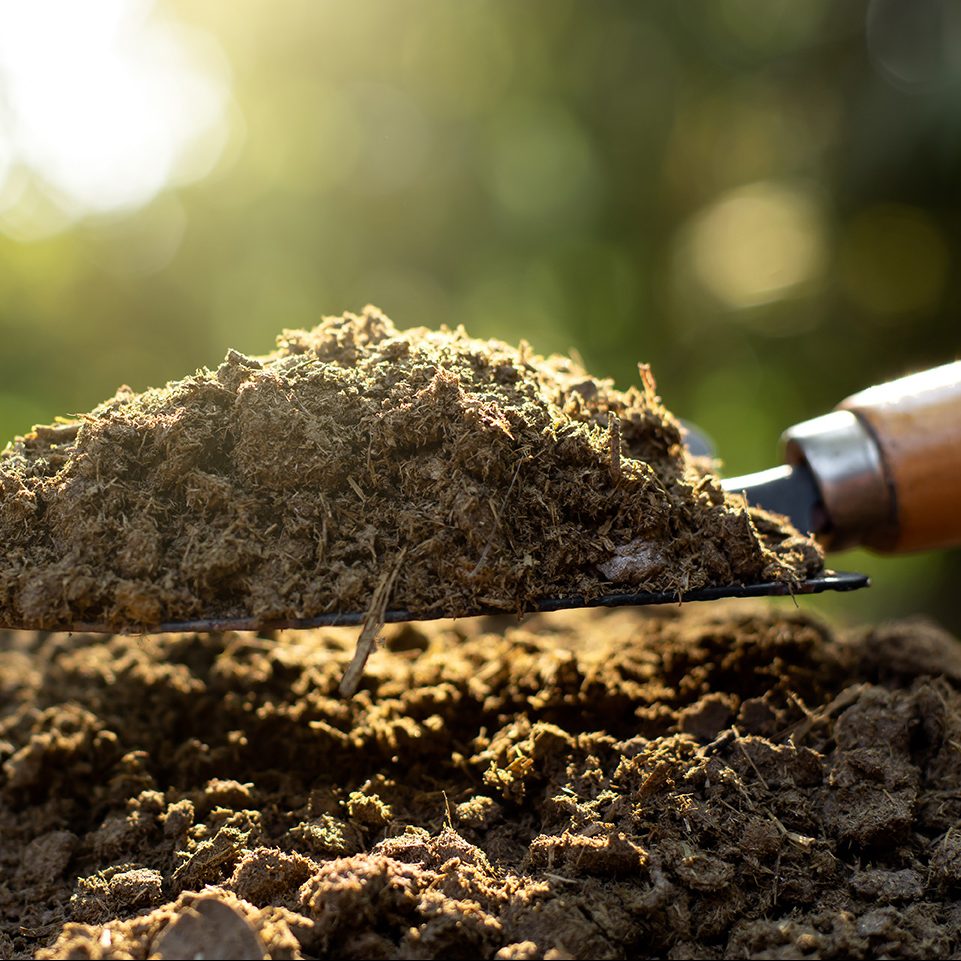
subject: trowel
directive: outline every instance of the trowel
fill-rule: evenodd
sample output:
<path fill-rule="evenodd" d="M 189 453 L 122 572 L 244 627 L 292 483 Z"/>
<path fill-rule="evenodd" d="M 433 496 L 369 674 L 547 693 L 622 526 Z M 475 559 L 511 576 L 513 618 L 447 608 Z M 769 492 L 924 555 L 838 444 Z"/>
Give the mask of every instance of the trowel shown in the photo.
<path fill-rule="evenodd" d="M 872 387 L 846 398 L 830 413 L 791 427 L 782 436 L 785 466 L 723 481 L 724 490 L 744 493 L 750 503 L 787 515 L 799 530 L 814 533 L 829 551 L 861 546 L 883 553 L 899 553 L 961 546 L 961 361 Z"/>
<path fill-rule="evenodd" d="M 862 545 L 885 554 L 961 546 L 961 362 L 955 362 L 861 391 L 841 402 L 832 412 L 789 428 L 782 436 L 783 466 L 722 481 L 725 491 L 743 495 L 749 503 L 786 515 L 800 531 L 814 534 L 829 552 Z M 774 582 L 707 587 L 678 596 L 675 592 L 614 593 L 591 598 L 573 596 L 544 599 L 528 608 L 531 613 L 575 608 L 632 606 L 718 599 L 857 590 L 870 585 L 867 574 L 827 571 L 797 584 Z M 370 624 L 371 612 L 337 612 L 304 619 L 267 622 L 254 618 L 206 619 L 159 624 L 153 631 L 263 630 Z M 375 620 L 382 623 L 426 619 L 407 610 L 382 608 Z M 77 630 L 108 631 L 104 625 L 74 625 Z M 471 614 L 504 613 L 500 610 L 478 609 Z"/>

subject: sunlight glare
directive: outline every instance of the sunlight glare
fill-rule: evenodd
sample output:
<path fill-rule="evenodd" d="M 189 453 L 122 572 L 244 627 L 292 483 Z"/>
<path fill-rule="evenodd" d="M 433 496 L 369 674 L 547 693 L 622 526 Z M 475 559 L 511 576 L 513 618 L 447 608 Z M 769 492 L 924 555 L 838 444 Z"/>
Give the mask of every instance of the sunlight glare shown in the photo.
<path fill-rule="evenodd" d="M 72 218 L 144 205 L 172 181 L 198 176 L 198 170 L 182 171 L 182 162 L 198 141 L 224 122 L 228 85 L 221 60 L 195 41 L 194 33 L 153 13 L 150 0 L 100 0 L 90 5 L 61 0 L 32 0 L 28 3 L 0 3 L 0 195 L 6 163 L 8 176 L 19 165 L 33 173 L 63 212 Z"/>

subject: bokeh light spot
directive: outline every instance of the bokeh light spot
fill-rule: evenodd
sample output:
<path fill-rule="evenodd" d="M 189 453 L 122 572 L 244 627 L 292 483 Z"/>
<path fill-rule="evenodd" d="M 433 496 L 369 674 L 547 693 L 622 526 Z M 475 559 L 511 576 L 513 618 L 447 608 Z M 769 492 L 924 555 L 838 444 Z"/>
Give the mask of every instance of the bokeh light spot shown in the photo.
<path fill-rule="evenodd" d="M 725 306 L 732 309 L 753 307 L 786 297 L 822 272 L 824 260 L 824 234 L 819 206 L 812 194 L 799 188 L 775 183 L 760 182 L 730 191 L 696 217 L 689 231 L 686 250 L 695 276 L 705 290 Z"/>
<path fill-rule="evenodd" d="M 961 76 L 961 19 L 957 5 L 939 0 L 911 0 L 910 4 L 896 0 L 871 0 L 866 20 L 866 42 L 871 58 L 883 76 L 897 88 L 915 91 L 919 88 Z"/>

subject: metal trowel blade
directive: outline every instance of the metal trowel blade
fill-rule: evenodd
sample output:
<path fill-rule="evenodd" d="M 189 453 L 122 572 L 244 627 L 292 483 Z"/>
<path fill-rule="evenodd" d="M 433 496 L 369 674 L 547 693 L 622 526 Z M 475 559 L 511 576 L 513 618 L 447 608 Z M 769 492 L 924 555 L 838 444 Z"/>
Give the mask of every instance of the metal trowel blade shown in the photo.
<path fill-rule="evenodd" d="M 675 592 L 614 593 L 590 598 L 579 596 L 544 599 L 515 613 L 524 614 L 586 608 L 607 608 L 681 603 L 716 600 L 724 598 L 749 598 L 811 594 L 829 591 L 851 591 L 869 586 L 869 578 L 864 574 L 827 571 L 794 585 L 778 582 L 770 582 L 705 588 L 679 595 Z M 337 612 L 299 619 L 266 620 L 252 617 L 233 617 L 177 621 L 148 626 L 131 626 L 122 630 L 100 624 L 77 624 L 45 629 L 81 632 L 138 634 L 176 632 L 260 631 L 361 625 L 367 616 L 365 612 Z M 441 611 L 421 613 L 404 610 L 387 610 L 383 619 L 386 623 L 433 620 L 449 617 L 449 612 Z M 465 617 L 511 613 L 502 608 L 481 607 L 458 616 Z"/>

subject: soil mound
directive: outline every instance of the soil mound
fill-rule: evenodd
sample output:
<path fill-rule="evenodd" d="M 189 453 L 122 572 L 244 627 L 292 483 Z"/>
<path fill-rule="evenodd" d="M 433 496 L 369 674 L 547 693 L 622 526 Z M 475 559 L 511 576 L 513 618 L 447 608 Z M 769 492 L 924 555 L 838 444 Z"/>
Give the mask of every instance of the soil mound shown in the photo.
<path fill-rule="evenodd" d="M 87 415 L 38 428 L 13 442 L 0 457 L 0 624 L 51 629 L 77 624 L 105 624 L 117 630 L 207 617 L 306 618 L 334 611 L 366 612 L 378 598 L 419 615 L 457 615 L 483 608 L 521 610 L 537 598 L 604 593 L 615 589 L 687 592 L 705 586 L 772 580 L 796 582 L 821 568 L 817 546 L 777 517 L 749 510 L 685 451 L 679 425 L 658 400 L 649 371 L 642 369 L 642 388 L 619 392 L 566 357 L 543 358 L 499 342 L 470 339 L 463 330 L 397 330 L 383 314 L 370 307 L 361 314 L 329 318 L 313 331 L 286 331 L 271 355 L 254 359 L 230 350 L 222 366 L 138 395 L 126 387 Z"/>
<path fill-rule="evenodd" d="M 500 619 L 390 628 L 359 693 L 347 702 L 335 693 L 354 633 L 328 630 L 266 638 L 249 634 L 120 636 L 0 634 L 0 833 L 0 956 L 11 958 L 178 958 L 210 955 L 219 944 L 234 957 L 445 958 L 916 958 L 956 956 L 961 948 L 961 654 L 954 639 L 922 620 L 839 634 L 802 614 L 779 616 L 756 608 L 714 605 L 702 610 L 559 614 L 507 629 Z"/>

